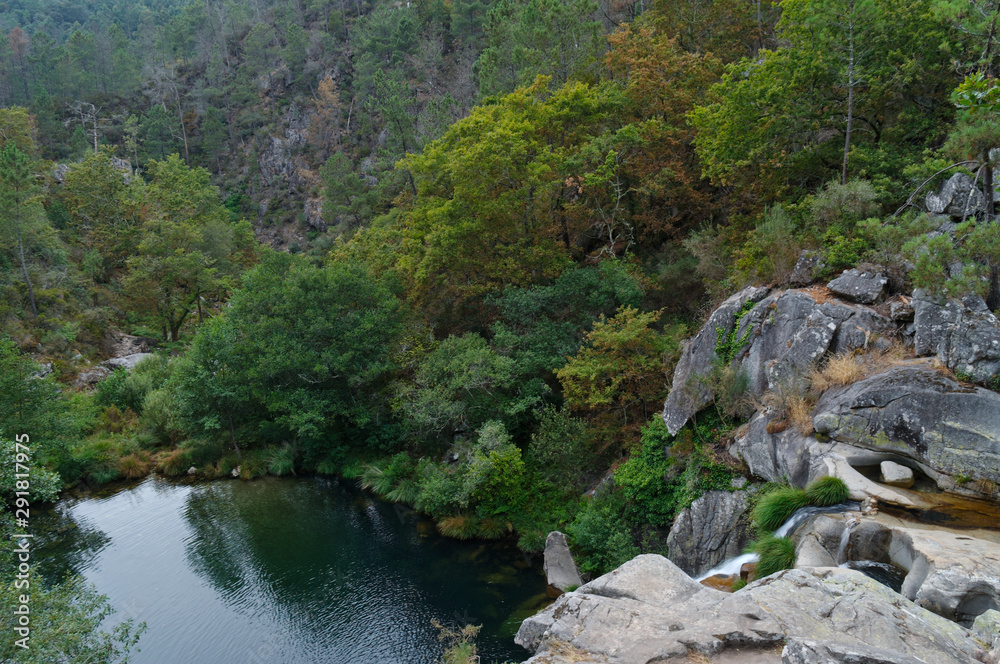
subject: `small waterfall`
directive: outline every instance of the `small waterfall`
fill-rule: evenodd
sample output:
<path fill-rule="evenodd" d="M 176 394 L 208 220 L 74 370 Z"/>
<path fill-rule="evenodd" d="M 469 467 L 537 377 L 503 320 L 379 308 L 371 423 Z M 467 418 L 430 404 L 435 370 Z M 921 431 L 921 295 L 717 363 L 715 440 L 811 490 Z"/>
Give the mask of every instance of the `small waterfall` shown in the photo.
<path fill-rule="evenodd" d="M 860 509 L 860 503 L 853 501 L 823 507 L 809 506 L 801 508 L 792 514 L 774 533 L 774 537 L 786 537 L 805 521 L 819 514 L 830 513 L 840 513 L 848 511 L 855 511 Z M 753 553 L 747 553 L 727 560 L 696 578 L 698 582 L 717 575 L 730 576 L 739 574 L 741 569 L 744 564 L 758 561 L 758 555 Z"/>
<path fill-rule="evenodd" d="M 718 566 L 710 570 L 696 579 L 698 582 L 716 575 L 729 576 L 738 576 L 743 565 L 747 563 L 756 562 L 760 556 L 754 553 L 748 553 L 726 560 Z"/>
<path fill-rule="evenodd" d="M 860 523 L 856 518 L 851 517 L 846 521 L 844 529 L 842 533 L 835 562 L 840 564 L 846 561 L 846 551 L 850 538 L 850 536 L 853 531 Z"/>

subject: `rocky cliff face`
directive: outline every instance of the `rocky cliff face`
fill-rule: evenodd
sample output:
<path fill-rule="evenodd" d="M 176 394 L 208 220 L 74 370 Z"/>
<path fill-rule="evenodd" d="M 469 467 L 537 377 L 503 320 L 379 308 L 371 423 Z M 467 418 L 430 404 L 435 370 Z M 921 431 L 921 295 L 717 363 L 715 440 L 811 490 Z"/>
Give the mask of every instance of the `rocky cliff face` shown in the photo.
<path fill-rule="evenodd" d="M 730 450 L 759 478 L 802 486 L 819 476 L 840 470 L 859 498 L 869 495 L 906 505 L 910 502 L 897 493 L 872 486 L 850 468 L 891 461 L 922 471 L 946 491 L 994 497 L 1000 472 L 1000 395 L 957 379 L 986 381 L 1000 369 L 1000 323 L 977 296 L 950 302 L 935 301 L 918 292 L 911 298 L 900 296 L 884 301 L 886 280 L 876 269 L 849 271 L 825 287 L 769 291 L 750 287 L 725 301 L 684 349 L 663 414 L 670 432 L 677 432 L 695 413 L 713 400 L 715 387 L 706 378 L 720 362 L 746 377 L 750 396 L 761 405 Z M 809 391 L 809 374 L 825 356 L 850 352 L 875 353 L 895 342 L 910 348 L 912 359 L 883 364 L 868 361 L 866 375 L 853 384 L 831 387 L 809 405 L 807 430 L 788 427 L 766 396 Z"/>

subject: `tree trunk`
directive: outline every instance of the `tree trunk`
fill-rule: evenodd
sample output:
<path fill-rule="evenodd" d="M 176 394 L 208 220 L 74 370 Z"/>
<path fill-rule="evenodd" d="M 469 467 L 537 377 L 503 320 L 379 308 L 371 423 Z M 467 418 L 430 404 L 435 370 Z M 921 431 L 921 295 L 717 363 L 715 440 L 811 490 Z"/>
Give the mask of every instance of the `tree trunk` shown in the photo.
<path fill-rule="evenodd" d="M 229 429 L 232 443 L 236 452 L 238 460 L 242 461 L 241 460 L 241 453 L 235 435 L 234 426 L 231 414 L 231 412 L 227 407 L 227 417 L 229 425 Z"/>
<path fill-rule="evenodd" d="M 37 321 L 38 314 L 33 289 L 28 272 L 26 268 L 22 238 L 21 229 L 20 201 L 15 202 L 17 237 L 19 257 L 22 271 L 28 290 L 33 317 Z"/>
<path fill-rule="evenodd" d="M 846 184 L 847 180 L 849 152 L 850 147 L 853 115 L 854 91 L 855 86 L 854 69 L 855 64 L 854 59 L 854 1 L 853 0 L 848 4 L 849 16 L 848 30 L 849 42 L 848 85 L 848 103 L 847 122 L 845 136 L 845 143 L 842 168 L 842 184 Z"/>

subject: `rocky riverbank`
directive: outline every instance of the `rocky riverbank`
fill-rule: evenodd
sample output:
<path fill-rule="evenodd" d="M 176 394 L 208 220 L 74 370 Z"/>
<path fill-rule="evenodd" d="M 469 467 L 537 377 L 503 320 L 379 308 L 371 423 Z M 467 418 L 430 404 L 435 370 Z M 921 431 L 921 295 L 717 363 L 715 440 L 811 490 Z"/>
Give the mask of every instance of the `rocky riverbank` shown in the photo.
<path fill-rule="evenodd" d="M 1000 478 L 1000 395 L 985 386 L 1000 366 L 1000 323 L 979 297 L 940 302 L 921 293 L 891 293 L 889 276 L 875 265 L 848 271 L 828 283 L 810 285 L 809 256 L 803 256 L 799 289 L 748 288 L 727 299 L 685 345 L 664 410 L 666 426 L 673 435 L 728 388 L 718 377 L 747 386 L 740 407 L 749 417 L 729 443 L 728 453 L 742 464 L 748 477 L 802 487 L 827 474 L 845 480 L 853 499 L 914 510 L 933 505 L 935 496 L 909 489 L 914 486 L 995 502 Z M 1000 662 L 1000 548 L 995 537 L 906 524 L 874 512 L 817 516 L 796 529 L 797 567 L 756 581 L 734 594 L 699 585 L 693 578 L 740 552 L 751 536 L 747 515 L 754 491 L 753 484 L 732 492 L 710 491 L 676 517 L 668 541 L 670 559 L 646 554 L 568 594 L 521 626 L 517 642 L 535 652 L 532 663 L 599 662 L 624 664 L 673 661 L 894 664 Z M 843 565 L 883 565 L 902 579 L 897 591 Z"/>

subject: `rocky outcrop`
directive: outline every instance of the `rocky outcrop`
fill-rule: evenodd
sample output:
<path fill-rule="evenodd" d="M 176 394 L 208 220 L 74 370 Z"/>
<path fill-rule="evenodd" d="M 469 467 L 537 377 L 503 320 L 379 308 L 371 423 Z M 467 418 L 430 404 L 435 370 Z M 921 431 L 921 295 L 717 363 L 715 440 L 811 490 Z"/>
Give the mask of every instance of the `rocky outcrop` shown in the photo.
<path fill-rule="evenodd" d="M 790 278 L 790 284 L 797 286 L 806 286 L 814 282 L 820 275 L 825 267 L 823 257 L 823 253 L 819 251 L 803 250 L 795 265 Z"/>
<path fill-rule="evenodd" d="M 117 357 L 106 360 L 100 365 L 112 371 L 120 368 L 129 371 L 133 370 L 137 364 L 146 359 L 155 356 L 151 353 L 135 353 L 121 357 Z"/>
<path fill-rule="evenodd" d="M 744 655 L 728 661 L 749 661 L 752 653 L 774 653 L 781 643 L 787 644 L 782 656 L 786 662 L 934 662 L 938 664 L 970 664 L 985 654 L 967 630 L 926 610 L 858 572 L 844 569 L 787 570 L 755 582 L 733 595 L 700 585 L 669 561 L 657 555 L 644 555 L 558 599 L 554 604 L 522 624 L 515 641 L 535 653 L 531 663 L 604 662 L 611 664 L 646 664 L 650 662 L 687 662 L 693 653 L 722 658 L 738 649 Z M 811 652 L 833 657 L 819 660 L 801 659 Z M 846 653 L 854 653 L 862 659 L 849 659 Z"/>
<path fill-rule="evenodd" d="M 697 577 L 726 560 L 739 555 L 749 540 L 749 525 L 747 516 L 749 491 L 709 491 L 680 512 L 674 520 L 667 539 L 670 560 L 689 575 Z"/>
<path fill-rule="evenodd" d="M 796 289 L 769 293 L 768 289 L 748 288 L 729 299 L 716 310 L 694 338 L 684 346 L 681 358 L 674 373 L 673 386 L 665 404 L 664 419 L 670 432 L 674 434 L 698 411 L 714 399 L 713 387 L 706 378 L 712 373 L 714 363 L 725 361 L 747 377 L 750 392 L 757 396 L 795 381 L 828 351 L 838 353 L 868 347 L 880 337 L 894 334 L 895 328 L 891 321 L 869 306 L 841 302 L 831 298 L 824 289 Z"/>
<path fill-rule="evenodd" d="M 850 269 L 844 271 L 840 276 L 829 282 L 828 287 L 833 293 L 853 302 L 865 304 L 873 304 L 883 299 L 885 295 L 888 283 L 888 278 L 880 272 L 875 270 L 866 270 Z"/>
<path fill-rule="evenodd" d="M 817 433 L 833 441 L 884 454 L 885 458 L 898 457 L 909 459 L 935 480 L 942 489 L 955 490 L 960 482 L 955 479 L 993 481 L 1000 476 L 1000 395 L 981 388 L 966 386 L 925 365 L 896 366 L 846 387 L 828 390 L 821 398 L 814 412 L 813 425 Z"/>
<path fill-rule="evenodd" d="M 566 591 L 579 587 L 583 582 L 568 545 L 565 534 L 557 531 L 549 532 L 546 540 L 544 554 L 544 569 L 548 585 L 561 591 Z"/>
<path fill-rule="evenodd" d="M 944 183 L 939 191 L 928 193 L 925 199 L 925 205 L 928 212 L 936 214 L 946 214 L 955 219 L 960 219 L 973 216 L 985 210 L 985 197 L 981 190 L 974 185 L 974 181 L 969 175 L 962 173 L 956 173 Z"/>
<path fill-rule="evenodd" d="M 917 290 L 913 299 L 915 331 L 914 350 L 917 356 L 935 356 L 946 366 L 957 373 L 964 374 L 977 381 L 988 380 L 1000 371 L 1000 321 L 989 310 L 982 298 L 978 296 L 970 296 L 960 300 L 937 300 Z"/>

